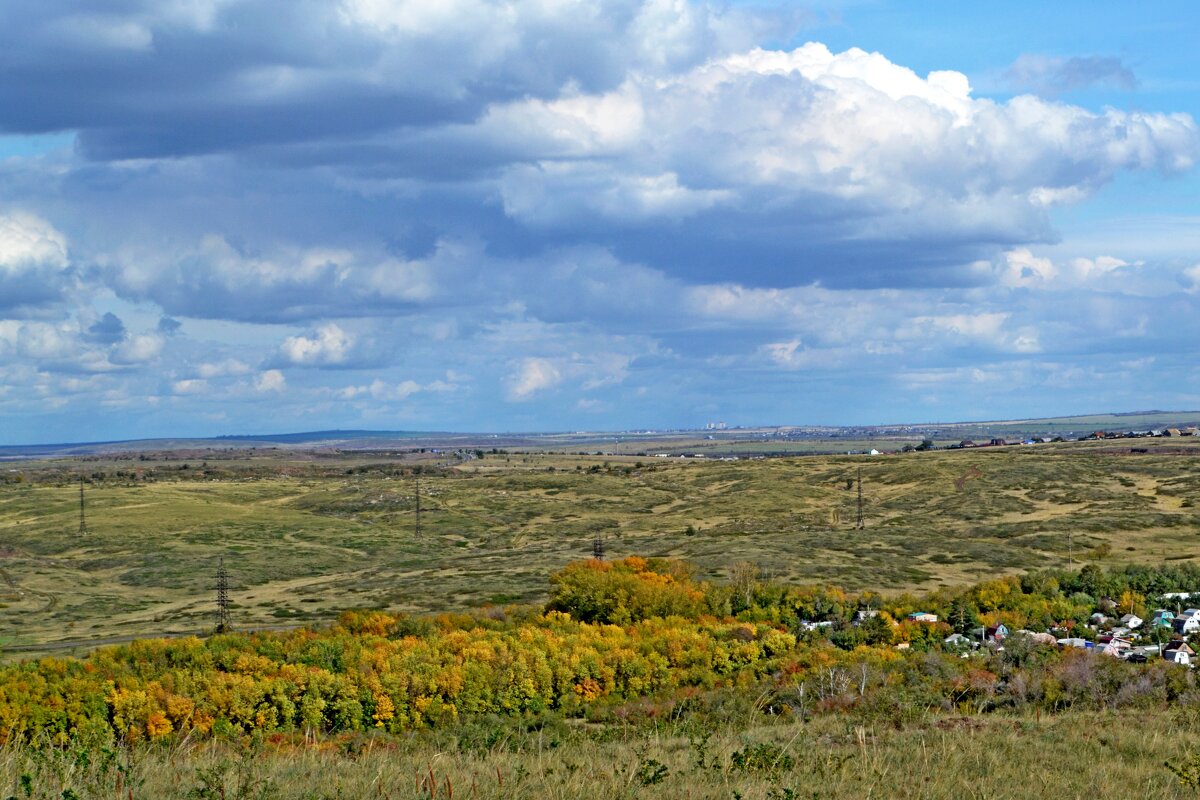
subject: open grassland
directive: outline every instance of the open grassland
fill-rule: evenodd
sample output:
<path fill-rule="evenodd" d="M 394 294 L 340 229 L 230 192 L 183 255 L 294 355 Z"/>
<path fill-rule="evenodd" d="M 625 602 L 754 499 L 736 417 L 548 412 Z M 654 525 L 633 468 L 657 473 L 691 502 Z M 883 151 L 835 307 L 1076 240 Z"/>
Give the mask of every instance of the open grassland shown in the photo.
<path fill-rule="evenodd" d="M 934 588 L 1076 560 L 1163 563 L 1200 557 L 1200 444 L 1183 439 L 978 449 L 875 457 L 820 456 L 785 459 L 726 461 L 518 454 L 436 463 L 431 456 L 316 458 L 283 452 L 209 464 L 160 465 L 137 478 L 129 463 L 71 462 L 5 465 L 9 478 L 29 472 L 29 480 L 0 484 L 0 638 L 12 646 L 203 630 L 211 626 L 217 558 L 223 557 L 232 578 L 236 627 L 284 626 L 332 617 L 348 607 L 419 611 L 542 600 L 545 574 L 589 553 L 597 535 L 613 557 L 633 553 L 687 559 L 711 576 L 725 576 L 734 564 L 747 561 L 788 582 L 831 582 L 853 589 Z M 87 476 L 88 537 L 78 537 L 78 488 L 65 477 L 71 469 Z M 414 532 L 414 481 L 408 473 L 419 464 L 423 531 Z M 855 530 L 858 470 L 862 469 L 866 529 Z"/>
<path fill-rule="evenodd" d="M 1133 720 L 1118 714 L 1072 713 L 1044 718 L 951 717 L 896 729 L 839 717 L 766 725 L 729 718 L 716 733 L 683 722 L 624 727 L 529 723 L 520 728 L 478 722 L 443 731 L 399 737 L 362 735 L 314 742 L 281 737 L 257 749 L 231 742 L 184 743 L 132 750 L 38 750 L 22 745 L 0 749 L 0 795 L 37 798 L 283 798 L 496 799 L 522 797 L 598 800 L 633 798 L 693 798 L 697 800 L 792 800 L 798 798 L 1083 798 L 1178 798 L 1195 796 L 1196 788 L 1183 786 L 1163 763 L 1186 764 L 1200 744 L 1195 718 L 1163 716 Z"/>

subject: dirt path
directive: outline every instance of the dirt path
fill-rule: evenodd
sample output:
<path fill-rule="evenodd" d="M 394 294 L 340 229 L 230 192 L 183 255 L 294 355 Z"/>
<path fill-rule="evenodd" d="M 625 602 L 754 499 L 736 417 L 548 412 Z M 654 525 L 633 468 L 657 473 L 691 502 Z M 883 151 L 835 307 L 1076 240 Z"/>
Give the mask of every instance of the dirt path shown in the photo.
<path fill-rule="evenodd" d="M 0 568 L 0 579 L 14 592 L 19 596 L 30 595 L 42 599 L 46 604 L 39 610 L 39 614 L 51 611 L 58 607 L 58 597 L 52 594 L 22 587 L 5 568 Z"/>

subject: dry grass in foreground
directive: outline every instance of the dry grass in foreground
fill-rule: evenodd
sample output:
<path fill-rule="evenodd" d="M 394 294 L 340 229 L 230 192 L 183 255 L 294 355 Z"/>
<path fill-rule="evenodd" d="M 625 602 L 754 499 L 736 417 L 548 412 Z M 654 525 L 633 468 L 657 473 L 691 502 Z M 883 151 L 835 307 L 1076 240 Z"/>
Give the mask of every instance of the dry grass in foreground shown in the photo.
<path fill-rule="evenodd" d="M 600 800 L 607 798 L 672 798 L 770 800 L 790 798 L 1113 798 L 1175 798 L 1195 795 L 1163 763 L 1185 764 L 1200 742 L 1196 716 L 1069 713 L 1048 718 L 946 717 L 904 729 L 863 726 L 842 717 L 739 728 L 737 719 L 716 735 L 688 723 L 633 727 L 568 725 L 559 721 L 515 727 L 487 720 L 468 722 L 451 729 L 399 737 L 362 735 L 306 743 L 303 737 L 250 745 L 227 742 L 187 743 L 144 749 L 39 750 L 25 746 L 0 749 L 0 796 L 86 800 L 90 798 L 375 798 L 548 798 Z"/>

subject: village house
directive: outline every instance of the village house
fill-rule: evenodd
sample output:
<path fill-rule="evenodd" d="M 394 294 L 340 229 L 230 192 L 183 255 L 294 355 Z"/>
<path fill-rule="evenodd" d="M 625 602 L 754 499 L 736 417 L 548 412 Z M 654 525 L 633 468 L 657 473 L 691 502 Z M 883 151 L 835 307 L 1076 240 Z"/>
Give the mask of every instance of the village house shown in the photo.
<path fill-rule="evenodd" d="M 1001 642 L 1010 635 L 1010 630 L 1002 623 L 995 626 L 990 626 L 985 629 L 981 627 L 977 627 L 972 630 L 972 637 L 974 641 L 980 641 L 981 639 L 988 642 Z"/>
<path fill-rule="evenodd" d="M 926 612 L 912 612 L 906 617 L 910 621 L 919 622 L 936 623 L 938 620 L 938 616 L 934 614 Z"/>
<path fill-rule="evenodd" d="M 1153 627 L 1172 628 L 1175 617 L 1174 612 L 1164 609 L 1157 609 L 1154 613 L 1151 619 L 1151 624 Z"/>
<path fill-rule="evenodd" d="M 833 621 L 814 621 L 801 620 L 798 625 L 799 628 L 804 631 L 808 631 L 817 630 L 823 628 L 829 628 L 833 626 Z"/>
<path fill-rule="evenodd" d="M 1132 648 L 1132 641 L 1124 637 L 1114 636 L 1102 636 L 1097 639 L 1096 649 L 1103 654 L 1118 657 L 1122 657 L 1128 653 Z"/>
<path fill-rule="evenodd" d="M 1057 644 L 1062 647 L 1071 647 L 1081 649 L 1089 649 L 1093 647 L 1093 643 L 1085 639 L 1078 637 L 1061 638 L 1057 640 Z"/>
<path fill-rule="evenodd" d="M 1173 663 L 1191 666 L 1195 652 L 1186 642 L 1180 641 L 1173 641 L 1164 646 L 1162 650 L 1162 655 L 1165 660 Z"/>
<path fill-rule="evenodd" d="M 1131 630 L 1139 627 L 1143 624 L 1144 620 L 1134 614 L 1130 613 L 1121 617 L 1120 621 L 1122 626 Z"/>

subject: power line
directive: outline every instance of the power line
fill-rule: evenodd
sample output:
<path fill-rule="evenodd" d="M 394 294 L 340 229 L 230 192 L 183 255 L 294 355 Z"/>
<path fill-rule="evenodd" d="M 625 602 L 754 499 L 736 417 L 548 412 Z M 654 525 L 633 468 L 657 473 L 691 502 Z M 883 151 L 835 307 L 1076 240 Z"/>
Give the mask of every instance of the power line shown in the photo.
<path fill-rule="evenodd" d="M 415 507 L 415 536 L 421 537 L 421 498 L 420 491 L 419 474 L 414 471 L 414 485 Z"/>
<path fill-rule="evenodd" d="M 223 633 L 230 630 L 230 620 L 229 579 L 223 563 L 223 558 L 219 558 L 216 589 L 217 597 L 217 618 L 216 633 Z"/>
<path fill-rule="evenodd" d="M 856 528 L 860 529 L 865 528 L 863 501 L 862 467 L 858 469 L 857 520 Z"/>
<path fill-rule="evenodd" d="M 90 533 L 86 523 L 85 510 L 84 481 L 82 475 L 79 480 L 79 514 L 80 518 L 79 529 L 79 536 L 85 537 Z"/>

